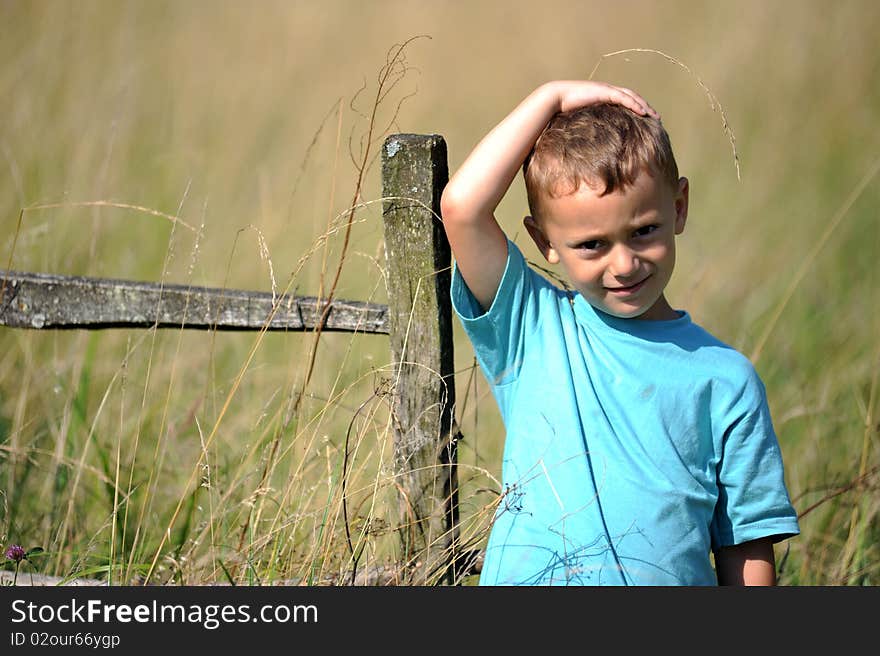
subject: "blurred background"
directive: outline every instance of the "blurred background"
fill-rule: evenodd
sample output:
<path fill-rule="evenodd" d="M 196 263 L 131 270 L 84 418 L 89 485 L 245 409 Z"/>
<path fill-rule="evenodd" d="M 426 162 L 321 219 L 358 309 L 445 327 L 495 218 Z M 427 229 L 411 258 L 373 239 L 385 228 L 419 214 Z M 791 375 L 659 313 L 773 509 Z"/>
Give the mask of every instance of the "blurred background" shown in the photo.
<path fill-rule="evenodd" d="M 453 172 L 480 138 L 536 86 L 550 79 L 591 77 L 636 89 L 660 112 L 692 191 L 689 216 L 668 297 L 713 333 L 753 358 L 766 386 L 803 535 L 776 547 L 782 584 L 864 585 L 880 583 L 878 461 L 880 344 L 878 126 L 880 118 L 880 6 L 870 0 L 702 2 L 596 1 L 206 1 L 1 1 L 0 9 L 0 212 L 3 268 L 317 295 L 342 265 L 337 298 L 385 302 L 378 146 L 389 132 L 437 133 L 446 139 Z M 0 540 L 46 550 L 32 567 L 49 574 L 137 581 L 139 576 L 170 582 L 320 580 L 351 565 L 339 511 L 340 455 L 346 434 L 359 445 L 351 465 L 354 525 L 361 532 L 362 563 L 393 561 L 387 406 L 374 392 L 389 364 L 386 337 L 267 335 L 165 331 L 38 332 L 0 328 Z M 484 539 L 498 485 L 503 428 L 467 340 L 455 325 L 464 518 L 474 545 Z M 519 178 L 498 209 L 498 221 L 532 261 L 544 265 L 520 224 L 527 207 Z M 339 220 L 358 204 L 344 262 Z M 390 53 L 399 54 L 390 80 L 378 85 Z"/>

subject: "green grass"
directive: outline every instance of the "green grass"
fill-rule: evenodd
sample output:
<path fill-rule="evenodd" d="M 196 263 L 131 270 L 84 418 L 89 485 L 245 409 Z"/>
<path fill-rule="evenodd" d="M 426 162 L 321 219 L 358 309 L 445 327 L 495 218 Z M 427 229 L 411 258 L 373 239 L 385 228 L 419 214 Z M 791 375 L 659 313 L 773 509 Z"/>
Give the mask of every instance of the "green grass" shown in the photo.
<path fill-rule="evenodd" d="M 679 2 L 641 8 L 564 1 L 538 10 L 526 4 L 499 23 L 496 3 L 427 4 L 386 2 L 367 10 L 354 3 L 267 3 L 260 13 L 233 4 L 104 2 L 3 2 L 0 21 L 15 26 L 0 42 L 0 215 L 4 261 L 15 269 L 267 290 L 285 288 L 304 296 L 328 291 L 339 270 L 336 297 L 385 302 L 379 171 L 359 154 L 388 49 L 410 38 L 404 70 L 378 108 L 374 138 L 391 131 L 443 134 L 453 171 L 478 139 L 527 92 L 547 79 L 590 75 L 637 89 L 660 111 L 691 189 L 691 210 L 669 296 L 715 334 L 753 357 L 767 389 L 803 534 L 776 549 L 783 584 L 874 585 L 880 576 L 878 421 L 880 306 L 877 155 L 880 88 L 875 84 L 880 11 L 870 2 L 848 2 L 829 13 L 820 2 L 720 4 Z M 390 466 L 391 414 L 383 386 L 393 373 L 387 339 L 379 336 L 250 334 L 120 330 L 86 333 L 1 330 L 0 342 L 0 541 L 45 549 L 32 568 L 55 576 L 107 578 L 113 582 L 248 583 L 346 581 L 355 560 L 361 573 L 399 561 L 399 496 Z M 456 344 L 462 532 L 472 546 L 482 545 L 497 492 L 503 431 L 494 402 L 457 325 Z M 519 180 L 498 209 L 499 220 L 532 260 L 540 261 L 520 225 L 526 204 Z M 651 51 L 601 57 L 627 48 L 665 52 L 692 72 Z M 345 218 L 353 202 L 361 203 L 346 241 Z M 704 88 L 723 106 L 728 132 Z M 733 166 L 731 133 L 742 171 Z"/>

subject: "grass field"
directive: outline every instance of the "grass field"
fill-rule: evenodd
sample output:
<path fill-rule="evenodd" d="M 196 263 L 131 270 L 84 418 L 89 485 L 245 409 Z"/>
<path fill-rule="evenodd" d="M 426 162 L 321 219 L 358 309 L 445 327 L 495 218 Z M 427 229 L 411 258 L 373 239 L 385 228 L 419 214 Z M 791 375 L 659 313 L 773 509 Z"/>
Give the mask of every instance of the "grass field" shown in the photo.
<path fill-rule="evenodd" d="M 486 132 L 527 93 L 547 79 L 590 76 L 637 89 L 660 111 L 691 189 L 690 213 L 669 295 L 671 303 L 754 360 L 767 390 L 803 534 L 777 547 L 781 583 L 789 585 L 870 585 L 880 583 L 880 407 L 880 223 L 880 91 L 879 8 L 872 2 L 584 2 L 211 2 L 3 1 L 0 9 L 0 198 L 3 268 L 318 295 L 340 270 L 337 298 L 385 302 L 378 146 L 390 132 L 438 133 L 446 138 L 452 171 Z M 387 339 L 379 336 L 198 333 L 163 331 L 40 332 L 1 328 L 0 338 L 0 542 L 44 549 L 29 569 L 50 575 L 161 583 L 329 581 L 352 568 L 341 496 L 344 441 L 349 438 L 347 514 L 361 568 L 395 561 L 397 493 L 390 467 L 388 400 L 378 393 L 391 368 Z M 485 537 L 498 487 L 503 426 L 463 333 L 455 333 L 463 531 L 476 546 Z M 535 263 L 540 257 L 521 228 L 526 196 L 518 179 L 497 212 L 502 226 Z M 377 76 L 396 45 L 407 42 L 388 94 L 376 105 Z M 344 259 L 341 224 L 358 203 Z M 377 108 L 372 145 L 365 143 L 372 109 Z"/>

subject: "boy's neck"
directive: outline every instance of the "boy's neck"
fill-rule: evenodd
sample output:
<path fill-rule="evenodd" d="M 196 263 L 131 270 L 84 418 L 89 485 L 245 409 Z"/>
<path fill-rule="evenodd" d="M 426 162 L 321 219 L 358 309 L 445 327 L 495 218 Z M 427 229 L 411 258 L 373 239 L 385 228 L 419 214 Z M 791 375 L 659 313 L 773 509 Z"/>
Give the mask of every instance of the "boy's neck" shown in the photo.
<path fill-rule="evenodd" d="M 622 321 L 668 321 L 680 319 L 680 313 L 673 309 L 666 299 L 665 294 L 660 296 L 652 306 L 642 314 L 632 317 L 620 317 L 600 307 L 596 307 L 597 310 Z M 588 305 L 592 305 L 582 294 L 578 293 Z"/>

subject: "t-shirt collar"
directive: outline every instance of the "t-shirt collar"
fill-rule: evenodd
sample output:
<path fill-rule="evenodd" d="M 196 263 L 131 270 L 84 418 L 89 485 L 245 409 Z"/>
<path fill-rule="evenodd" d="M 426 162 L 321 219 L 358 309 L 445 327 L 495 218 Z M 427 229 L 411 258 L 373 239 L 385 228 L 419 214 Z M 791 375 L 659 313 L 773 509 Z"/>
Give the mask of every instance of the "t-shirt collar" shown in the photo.
<path fill-rule="evenodd" d="M 619 318 L 604 312 L 596 308 L 585 299 L 581 294 L 574 291 L 569 291 L 577 321 L 594 328 L 610 329 L 635 335 L 646 336 L 655 336 L 677 330 L 690 324 L 691 318 L 688 312 L 683 310 L 676 310 L 678 318 L 667 320 L 647 320 Z"/>

